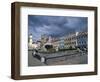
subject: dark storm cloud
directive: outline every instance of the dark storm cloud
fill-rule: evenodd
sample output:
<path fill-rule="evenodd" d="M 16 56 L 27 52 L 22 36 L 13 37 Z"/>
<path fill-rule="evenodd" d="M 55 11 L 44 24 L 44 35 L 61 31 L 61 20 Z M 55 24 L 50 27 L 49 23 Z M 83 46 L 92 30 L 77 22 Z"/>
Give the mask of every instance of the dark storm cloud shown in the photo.
<path fill-rule="evenodd" d="M 62 16 L 42 16 L 36 15 L 38 16 L 34 15 L 29 15 L 28 18 L 28 33 L 33 35 L 33 39 L 40 39 L 40 38 L 42 34 L 46 34 L 51 36 L 58 37 L 64 36 L 70 33 L 72 33 L 78 31 L 87 31 L 88 22 L 87 21 L 87 17 L 76 17 Z"/>

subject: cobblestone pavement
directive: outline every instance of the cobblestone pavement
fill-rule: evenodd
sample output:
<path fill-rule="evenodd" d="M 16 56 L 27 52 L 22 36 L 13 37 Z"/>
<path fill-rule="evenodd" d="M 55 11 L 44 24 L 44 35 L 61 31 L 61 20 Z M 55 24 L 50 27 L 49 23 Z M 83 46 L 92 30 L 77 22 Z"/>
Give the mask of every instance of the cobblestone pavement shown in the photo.
<path fill-rule="evenodd" d="M 36 58 L 32 56 L 32 51 L 28 51 L 28 66 L 45 66 L 45 64 L 41 62 L 41 61 Z"/>
<path fill-rule="evenodd" d="M 72 56 L 68 56 L 60 58 L 54 59 L 55 60 L 52 59 L 47 61 L 47 65 L 67 65 L 80 64 L 87 64 L 88 63 L 88 59 L 87 54 L 83 54 L 79 53 L 80 54 L 76 54 Z"/>
<path fill-rule="evenodd" d="M 73 51 L 74 52 L 71 51 L 70 53 L 74 55 L 72 55 L 69 56 L 69 54 L 66 50 L 66 52 L 63 53 L 65 54 L 66 53 L 67 56 L 58 57 L 54 58 L 47 59 L 45 63 L 43 63 L 39 60 L 36 58 L 32 56 L 32 51 L 28 51 L 28 66 L 39 66 L 52 65 L 68 65 L 81 64 L 87 64 L 88 62 L 88 57 L 87 53 L 82 54 L 84 53 L 77 53 Z M 61 55 L 61 52 L 58 52 L 60 53 L 56 53 L 59 55 Z M 52 55 L 52 54 L 51 53 L 51 55 Z M 49 57 L 50 57 L 50 56 L 49 55 Z"/>

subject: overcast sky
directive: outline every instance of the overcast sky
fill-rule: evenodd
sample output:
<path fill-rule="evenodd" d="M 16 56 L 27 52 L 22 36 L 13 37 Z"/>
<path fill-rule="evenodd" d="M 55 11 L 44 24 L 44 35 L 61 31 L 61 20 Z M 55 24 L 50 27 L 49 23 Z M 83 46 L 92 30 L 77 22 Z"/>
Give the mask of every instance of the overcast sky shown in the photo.
<path fill-rule="evenodd" d="M 45 34 L 49 36 L 57 37 L 61 37 L 69 34 L 75 32 L 83 31 L 87 31 L 88 23 L 88 18 L 86 17 L 76 17 L 62 16 L 43 16 L 39 15 L 41 16 L 37 15 L 28 15 L 28 34 L 32 34 L 33 36 L 33 40 L 39 40 L 42 34 Z"/>

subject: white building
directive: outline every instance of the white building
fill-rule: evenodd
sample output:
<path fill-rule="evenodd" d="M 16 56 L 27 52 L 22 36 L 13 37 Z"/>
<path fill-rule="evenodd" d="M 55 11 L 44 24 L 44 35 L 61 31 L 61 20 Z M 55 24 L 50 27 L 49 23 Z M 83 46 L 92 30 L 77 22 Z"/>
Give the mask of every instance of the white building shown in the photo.
<path fill-rule="evenodd" d="M 31 49 L 33 48 L 33 46 L 32 43 L 33 45 L 32 34 L 30 34 L 28 40 L 28 48 Z"/>
<path fill-rule="evenodd" d="M 30 34 L 28 40 L 28 48 L 31 49 L 35 49 L 39 46 L 34 42 L 33 43 L 32 34 Z"/>

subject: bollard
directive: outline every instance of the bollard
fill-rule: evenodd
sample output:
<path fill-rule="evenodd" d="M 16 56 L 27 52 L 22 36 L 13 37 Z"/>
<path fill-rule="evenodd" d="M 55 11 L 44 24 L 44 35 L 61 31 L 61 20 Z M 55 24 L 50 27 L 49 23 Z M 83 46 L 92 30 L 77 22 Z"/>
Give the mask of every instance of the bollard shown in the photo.
<path fill-rule="evenodd" d="M 43 62 L 45 62 L 45 58 L 43 57 L 41 57 L 41 62 L 45 63 Z"/>

